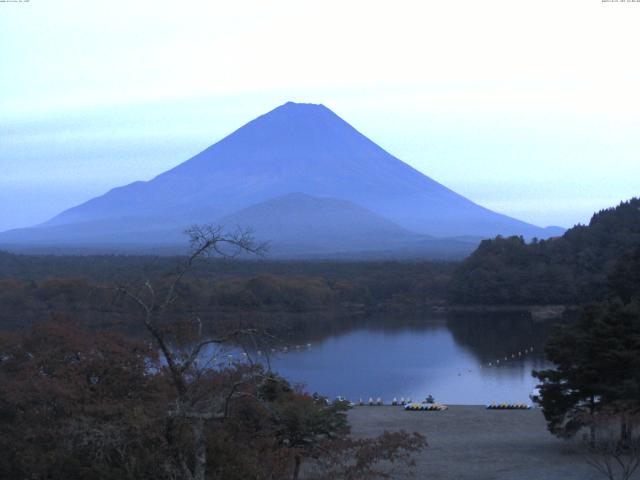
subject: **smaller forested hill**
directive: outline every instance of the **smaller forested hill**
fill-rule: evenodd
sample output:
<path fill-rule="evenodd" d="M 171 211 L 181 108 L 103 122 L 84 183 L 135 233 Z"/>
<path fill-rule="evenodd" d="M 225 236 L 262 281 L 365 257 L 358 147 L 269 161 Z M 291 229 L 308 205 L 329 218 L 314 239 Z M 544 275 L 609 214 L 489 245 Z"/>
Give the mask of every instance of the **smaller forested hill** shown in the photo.
<path fill-rule="evenodd" d="M 617 261 L 634 251 L 640 244 L 640 198 L 634 198 L 617 206 L 594 214 L 588 225 L 577 225 L 560 237 L 526 243 L 522 237 L 497 238 L 483 241 L 474 253 L 456 269 L 451 280 L 449 293 L 451 302 L 461 304 L 576 304 L 595 300 L 605 295 L 608 277 Z"/>

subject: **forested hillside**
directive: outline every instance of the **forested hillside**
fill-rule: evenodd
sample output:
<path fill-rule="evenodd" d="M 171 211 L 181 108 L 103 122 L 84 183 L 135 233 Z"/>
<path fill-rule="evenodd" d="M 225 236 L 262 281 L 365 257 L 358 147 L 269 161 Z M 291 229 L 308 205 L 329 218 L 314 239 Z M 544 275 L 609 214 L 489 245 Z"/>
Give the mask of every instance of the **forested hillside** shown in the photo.
<path fill-rule="evenodd" d="M 444 304 L 448 284 L 454 264 L 435 262 L 312 262 L 230 261 L 219 259 L 203 259 L 184 280 L 180 292 L 181 300 L 168 312 L 176 316 L 198 314 L 206 325 L 226 318 L 248 322 L 257 321 L 279 336 L 301 330 L 318 329 L 329 324 L 346 323 L 345 317 L 380 312 L 413 310 Z M 86 326 L 127 326 L 133 322 L 128 312 L 115 308 L 109 286 L 138 284 L 145 278 L 163 285 L 181 260 L 175 257 L 127 256 L 29 256 L 0 252 L 0 328 L 13 328 L 33 325 L 58 315 L 70 315 Z"/>
<path fill-rule="evenodd" d="M 450 284 L 449 297 L 453 304 L 577 304 L 591 301 L 604 295 L 607 287 L 607 278 L 617 261 L 629 254 L 640 244 L 640 198 L 634 198 L 613 208 L 606 209 L 594 214 L 588 225 L 577 225 L 566 232 L 563 236 L 546 240 L 534 240 L 528 244 L 522 237 L 497 238 L 483 241 L 475 252 L 457 267 Z"/>

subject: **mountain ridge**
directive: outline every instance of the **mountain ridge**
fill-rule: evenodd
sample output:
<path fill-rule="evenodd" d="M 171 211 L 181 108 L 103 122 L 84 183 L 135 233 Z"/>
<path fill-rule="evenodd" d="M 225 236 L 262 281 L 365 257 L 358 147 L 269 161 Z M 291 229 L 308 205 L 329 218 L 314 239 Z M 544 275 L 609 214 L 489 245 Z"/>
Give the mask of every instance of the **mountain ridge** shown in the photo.
<path fill-rule="evenodd" d="M 467 236 L 478 237 L 519 234 L 528 238 L 553 236 L 548 230 L 489 210 L 454 192 L 390 154 L 323 105 L 288 102 L 256 118 L 187 160 L 145 182 L 132 182 L 63 212 L 37 227 L 0 234 L 0 242 L 15 241 L 29 242 L 32 236 L 45 238 L 47 229 L 68 225 L 71 239 L 77 238 L 82 224 L 101 222 L 115 235 L 118 231 L 138 233 L 144 241 L 144 233 L 183 227 L 193 223 L 216 223 L 221 219 L 253 205 L 294 192 L 348 201 L 416 234 L 443 237 Z M 65 241 L 61 233 L 56 241 Z M 92 236 L 83 234 L 87 242 Z"/>

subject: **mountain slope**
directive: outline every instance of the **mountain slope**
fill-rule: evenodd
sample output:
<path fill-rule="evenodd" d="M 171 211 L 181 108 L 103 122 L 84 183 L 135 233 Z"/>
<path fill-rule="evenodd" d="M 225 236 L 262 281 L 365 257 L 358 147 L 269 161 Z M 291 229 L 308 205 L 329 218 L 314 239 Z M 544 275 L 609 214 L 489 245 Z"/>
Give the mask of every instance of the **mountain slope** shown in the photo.
<path fill-rule="evenodd" d="M 118 188 L 62 213 L 38 228 L 37 236 L 46 240 L 47 231 L 56 232 L 57 241 L 65 241 L 61 226 L 68 226 L 68 241 L 82 237 L 82 225 L 105 224 L 103 231 L 115 236 L 120 231 L 133 235 L 138 232 L 143 242 L 146 232 L 180 228 L 193 223 L 211 223 L 251 205 L 293 192 L 302 192 L 308 195 L 341 199 L 354 203 L 416 233 L 442 237 L 459 236 L 493 236 L 497 234 L 546 237 L 550 234 L 543 229 L 485 209 L 431 179 L 389 154 L 322 105 L 298 104 L 290 102 L 252 121 L 185 162 L 147 182 L 137 182 Z M 13 234 L 0 235 L 0 241 L 29 241 L 36 230 L 27 229 Z"/>
<path fill-rule="evenodd" d="M 276 243 L 281 244 L 313 245 L 314 249 L 338 251 L 343 250 L 366 250 L 421 237 L 406 230 L 376 214 L 351 202 L 330 198 L 321 198 L 299 193 L 288 194 L 253 205 L 220 219 L 220 223 L 228 227 L 249 225 L 257 238 L 274 238 Z"/>
<path fill-rule="evenodd" d="M 378 215 L 351 202 L 332 198 L 311 196 L 299 193 L 291 193 L 253 205 L 221 219 L 220 223 L 228 228 L 250 225 L 256 238 L 273 239 L 270 245 L 270 255 L 275 256 L 333 256 L 347 254 L 356 254 L 360 255 L 375 254 L 390 256 L 416 255 L 447 258 L 460 257 L 470 253 L 474 247 L 475 243 L 449 240 L 444 243 L 438 239 L 410 232 Z"/>

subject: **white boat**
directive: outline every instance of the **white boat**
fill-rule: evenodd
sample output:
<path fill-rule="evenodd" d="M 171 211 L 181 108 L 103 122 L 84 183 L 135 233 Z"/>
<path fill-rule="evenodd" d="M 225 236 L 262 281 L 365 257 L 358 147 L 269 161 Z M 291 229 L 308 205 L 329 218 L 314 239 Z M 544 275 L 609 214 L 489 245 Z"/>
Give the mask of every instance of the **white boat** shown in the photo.
<path fill-rule="evenodd" d="M 533 402 L 537 402 L 539 401 L 541 397 L 541 393 L 539 388 L 536 387 L 529 395 L 529 397 Z"/>

